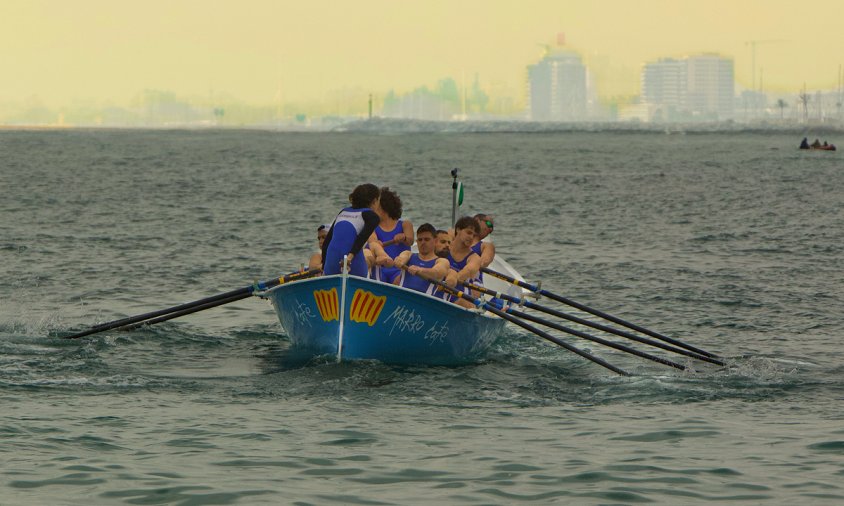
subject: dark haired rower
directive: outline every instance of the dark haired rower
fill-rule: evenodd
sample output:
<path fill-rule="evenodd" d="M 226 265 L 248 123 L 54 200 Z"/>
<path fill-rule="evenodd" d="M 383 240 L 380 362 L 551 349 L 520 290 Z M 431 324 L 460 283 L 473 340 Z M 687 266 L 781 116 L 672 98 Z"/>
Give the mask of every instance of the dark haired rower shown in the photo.
<path fill-rule="evenodd" d="M 393 283 L 403 287 L 434 295 L 436 287 L 430 280 L 441 281 L 447 274 L 450 268 L 449 260 L 437 256 L 434 250 L 434 246 L 436 230 L 431 224 L 425 223 L 416 230 L 416 240 L 418 253 L 413 253 L 409 250 L 401 253 L 395 260 L 396 267 L 400 269 L 404 266 L 408 266 L 406 270 L 402 270 L 400 274 Z"/>
<path fill-rule="evenodd" d="M 455 231 L 454 238 L 450 246 L 448 257 L 451 269 L 446 278 L 446 283 L 454 288 L 458 283 L 468 282 L 476 282 L 481 268 L 481 261 L 479 256 L 471 249 L 480 228 L 476 220 L 471 217 L 465 216 L 457 220 L 454 227 Z M 460 306 L 470 308 L 474 307 L 470 302 L 458 297 L 455 302 Z"/>
<path fill-rule="evenodd" d="M 344 208 L 337 216 L 332 224 L 323 244 L 322 255 L 324 275 L 339 274 L 342 268 L 341 264 L 344 256 L 348 255 L 351 274 L 363 277 L 367 275 L 367 263 L 362 254 L 358 254 L 379 223 L 380 219 L 373 208 L 377 210 L 380 193 L 378 187 L 372 184 L 363 184 L 356 187 L 349 196 L 351 207 Z"/>
<path fill-rule="evenodd" d="M 414 239 L 413 225 L 410 221 L 401 219 L 403 208 L 401 199 L 398 194 L 388 187 L 381 187 L 380 192 L 379 208 L 377 212 L 381 220 L 373 235 L 369 240 L 370 246 L 374 243 L 380 244 L 391 260 L 397 258 L 403 251 L 409 251 Z M 390 265 L 379 265 L 374 268 L 374 278 L 387 283 L 392 283 L 400 274 L 400 270 Z"/>

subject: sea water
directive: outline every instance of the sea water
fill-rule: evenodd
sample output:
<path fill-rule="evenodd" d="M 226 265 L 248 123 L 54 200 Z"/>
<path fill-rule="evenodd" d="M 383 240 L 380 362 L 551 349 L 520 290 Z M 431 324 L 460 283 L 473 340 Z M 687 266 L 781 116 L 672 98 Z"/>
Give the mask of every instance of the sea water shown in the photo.
<path fill-rule="evenodd" d="M 844 161 L 839 153 L 797 151 L 800 135 L 752 133 L 575 133 L 409 134 L 212 131 L 0 130 L 0 503 L 14 505 L 73 504 L 628 504 L 763 503 L 838 504 L 844 501 L 844 210 Z M 254 297 L 137 331 L 107 331 L 74 341 L 60 338 L 92 325 L 213 295 L 298 269 L 316 248 L 316 227 L 332 220 L 354 186 L 365 181 L 390 186 L 402 196 L 406 219 L 445 228 L 450 220 L 453 167 L 465 185 L 464 214 L 493 213 L 497 253 L 541 287 L 725 357 L 726 368 L 622 341 L 689 366 L 682 372 L 570 336 L 566 341 L 634 374 L 624 378 L 517 327 L 508 326 L 484 361 L 464 367 L 391 366 L 375 362 L 335 363 L 331 358 L 300 360 L 267 302 Z M 544 297 L 539 303 L 565 309 Z"/>

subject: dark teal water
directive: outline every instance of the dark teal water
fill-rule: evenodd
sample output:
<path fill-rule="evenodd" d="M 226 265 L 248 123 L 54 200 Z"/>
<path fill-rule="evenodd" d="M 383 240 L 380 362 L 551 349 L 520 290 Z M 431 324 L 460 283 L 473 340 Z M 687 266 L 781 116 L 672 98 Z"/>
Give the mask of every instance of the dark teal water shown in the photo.
<path fill-rule="evenodd" d="M 844 161 L 839 153 L 804 153 L 795 149 L 799 140 L 783 134 L 640 134 L 628 133 L 502 134 L 292 134 L 253 131 L 0 131 L 0 504 L 630 504 L 763 503 L 840 504 L 844 498 L 844 302 Z M 690 361 L 695 371 L 677 371 L 573 338 L 568 341 L 636 374 L 625 379 L 519 329 L 509 328 L 483 363 L 459 368 L 413 367 L 297 360 L 266 301 L 246 300 L 134 332 L 108 332 L 73 342 L 56 337 L 98 323 L 238 288 L 297 268 L 314 249 L 315 225 L 330 220 L 354 185 L 368 180 L 398 189 L 410 220 L 444 226 L 450 214 L 451 168 L 459 167 L 466 186 L 466 211 L 495 213 L 497 250 L 529 279 L 557 292 L 728 357 L 726 369 Z"/>

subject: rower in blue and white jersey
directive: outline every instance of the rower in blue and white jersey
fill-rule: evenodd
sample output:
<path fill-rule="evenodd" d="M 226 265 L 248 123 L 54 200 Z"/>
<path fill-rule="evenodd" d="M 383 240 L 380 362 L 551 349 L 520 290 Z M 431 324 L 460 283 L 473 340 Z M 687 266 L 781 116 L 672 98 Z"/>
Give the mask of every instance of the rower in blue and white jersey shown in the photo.
<path fill-rule="evenodd" d="M 379 208 L 378 213 L 381 220 L 379 226 L 375 229 L 375 233 L 370 239 L 370 243 L 377 242 L 383 246 L 385 252 L 390 258 L 394 259 L 404 252 L 409 251 L 414 239 L 413 224 L 408 220 L 402 220 L 402 202 L 398 194 L 386 187 L 381 187 L 380 192 Z M 370 277 L 391 284 L 400 274 L 399 269 L 391 266 L 380 265 L 373 268 L 373 272 Z"/>
<path fill-rule="evenodd" d="M 494 220 L 493 216 L 484 214 L 476 214 L 474 217 L 479 226 L 479 232 L 471 249 L 481 257 L 481 267 L 487 267 L 493 262 L 495 255 L 495 246 L 491 240 L 484 241 L 493 231 L 494 227 Z M 479 278 L 483 280 L 482 273 Z"/>
<path fill-rule="evenodd" d="M 439 297 L 443 292 L 436 290 L 437 286 L 430 280 L 441 281 L 449 271 L 449 264 L 447 259 L 437 256 L 434 250 L 434 245 L 436 230 L 431 224 L 425 223 L 416 230 L 416 238 L 418 253 L 412 253 L 408 250 L 400 254 L 395 260 L 395 265 L 400 271 L 399 277 L 393 282 L 397 285 Z"/>
<path fill-rule="evenodd" d="M 350 255 L 350 274 L 363 277 L 367 276 L 367 264 L 363 254 L 359 254 L 362 248 L 377 226 L 380 220 L 376 213 L 380 192 L 377 186 L 370 184 L 362 184 L 355 188 L 349 197 L 351 207 L 344 208 L 336 217 L 323 243 L 322 254 L 324 275 L 340 274 L 344 255 Z"/>
<path fill-rule="evenodd" d="M 471 248 L 479 229 L 478 223 L 471 217 L 466 216 L 457 220 L 454 227 L 454 238 L 449 248 L 448 258 L 450 265 L 450 270 L 446 278 L 446 283 L 454 288 L 458 283 L 469 282 L 478 282 L 477 278 L 480 271 L 481 262 L 480 258 Z M 470 308 L 475 306 L 459 297 L 455 302 L 459 305 Z"/>
<path fill-rule="evenodd" d="M 486 214 L 476 214 L 474 217 L 479 226 L 479 232 L 471 249 L 481 258 L 481 268 L 489 267 L 495 259 L 495 244 L 490 240 L 486 240 L 494 229 L 494 216 Z M 496 297 L 492 297 L 488 302 L 501 309 L 504 305 L 504 301 Z M 484 286 L 484 277 L 483 272 L 478 272 L 477 285 Z"/>

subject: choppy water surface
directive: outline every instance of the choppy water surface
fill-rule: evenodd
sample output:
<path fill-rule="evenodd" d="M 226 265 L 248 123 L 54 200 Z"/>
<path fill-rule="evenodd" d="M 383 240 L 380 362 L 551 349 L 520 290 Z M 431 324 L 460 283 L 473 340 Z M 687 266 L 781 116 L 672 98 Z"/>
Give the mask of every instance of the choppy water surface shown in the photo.
<path fill-rule="evenodd" d="M 568 504 L 695 503 L 699 502 L 837 504 L 844 500 L 844 375 L 842 346 L 844 267 L 844 161 L 839 154 L 796 151 L 798 139 L 779 134 L 471 134 L 449 135 L 292 134 L 242 131 L 82 131 L 0 132 L 0 504 L 507 504 L 523 502 Z M 459 167 L 466 186 L 467 212 L 493 212 L 497 249 L 530 280 L 543 282 L 543 287 L 729 357 L 726 369 L 691 361 L 695 371 L 680 372 L 572 338 L 570 342 L 636 374 L 625 379 L 517 328 L 508 328 L 486 361 L 465 368 L 397 367 L 376 363 L 336 363 L 324 358 L 305 363 L 289 351 L 287 338 L 265 301 L 246 300 L 142 330 L 103 333 L 75 342 L 56 337 L 98 323 L 226 291 L 297 268 L 313 250 L 315 225 L 330 220 L 354 185 L 369 180 L 399 189 L 410 220 L 444 226 L 449 218 L 452 167 Z"/>

